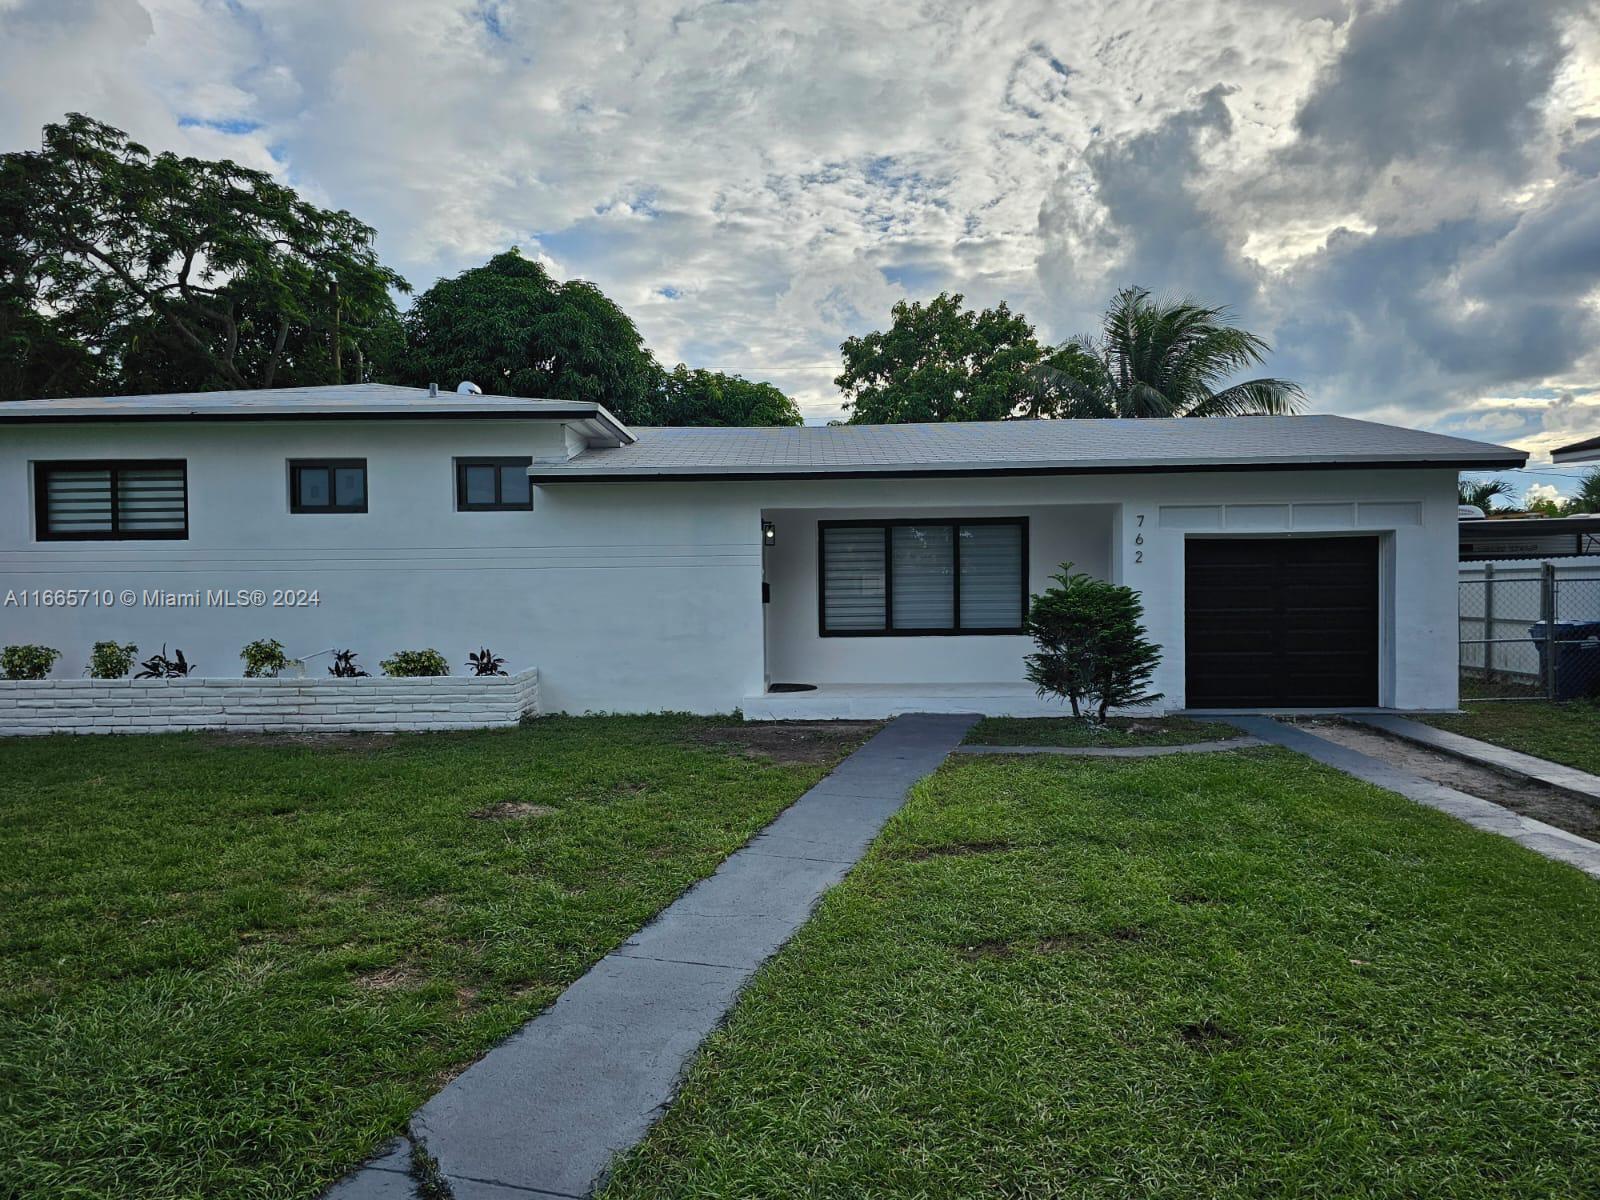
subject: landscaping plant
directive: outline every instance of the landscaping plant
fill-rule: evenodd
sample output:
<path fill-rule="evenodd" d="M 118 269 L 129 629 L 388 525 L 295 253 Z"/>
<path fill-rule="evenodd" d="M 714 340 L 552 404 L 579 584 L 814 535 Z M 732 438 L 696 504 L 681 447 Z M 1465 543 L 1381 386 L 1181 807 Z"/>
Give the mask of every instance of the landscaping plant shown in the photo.
<path fill-rule="evenodd" d="M 479 677 L 490 676 L 504 676 L 508 673 L 503 668 L 506 660 L 495 655 L 485 648 L 481 648 L 476 654 L 469 654 L 468 665 L 472 667 L 474 675 Z"/>
<path fill-rule="evenodd" d="M 369 672 L 362 669 L 355 663 L 356 651 L 346 649 L 334 651 L 333 662 L 329 669 L 329 675 L 338 678 L 356 678 L 369 677 Z"/>
<path fill-rule="evenodd" d="M 1108 709 L 1146 705 L 1162 698 L 1145 690 L 1160 659 L 1160 648 L 1145 637 L 1142 606 L 1138 591 L 1072 571 L 1068 562 L 1054 578 L 1059 585 L 1033 597 L 1026 628 L 1039 650 L 1026 657 L 1026 673 L 1041 697 L 1052 695 L 1069 700 L 1074 716 L 1104 724 Z"/>
<path fill-rule="evenodd" d="M 41 644 L 7 645 L 0 652 L 0 670 L 6 680 L 43 680 L 47 677 L 54 663 L 61 656 L 59 651 Z"/>
<path fill-rule="evenodd" d="M 247 644 L 241 651 L 240 657 L 245 661 L 244 677 L 249 678 L 275 677 L 289 666 L 291 660 L 285 655 L 283 644 L 275 639 L 260 639 Z"/>
<path fill-rule="evenodd" d="M 448 662 L 440 652 L 432 648 L 423 650 L 402 650 L 379 662 L 384 675 L 394 677 L 426 677 L 445 676 L 449 674 Z"/>
<path fill-rule="evenodd" d="M 95 679 L 120 679 L 128 674 L 136 660 L 137 644 L 120 644 L 113 641 L 99 641 L 94 644 L 87 669 L 89 676 Z"/>
<path fill-rule="evenodd" d="M 142 669 L 133 677 L 137 679 L 162 678 L 180 678 L 189 676 L 193 668 L 179 648 L 172 659 L 166 658 L 164 643 L 162 651 L 141 663 Z"/>

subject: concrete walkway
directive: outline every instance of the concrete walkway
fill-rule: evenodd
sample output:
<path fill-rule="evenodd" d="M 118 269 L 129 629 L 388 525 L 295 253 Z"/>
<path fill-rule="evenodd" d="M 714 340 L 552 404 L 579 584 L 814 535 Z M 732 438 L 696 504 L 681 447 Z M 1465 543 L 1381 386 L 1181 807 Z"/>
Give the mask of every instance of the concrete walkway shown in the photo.
<path fill-rule="evenodd" d="M 1600 844 L 1520 814 L 1481 798 L 1425 779 L 1378 759 L 1320 737 L 1308 731 L 1265 717 L 1233 716 L 1225 721 L 1262 740 L 1301 752 L 1318 761 L 1461 820 L 1473 827 L 1506 837 L 1550 859 L 1570 865 L 1600 880 Z"/>
<path fill-rule="evenodd" d="M 449 1084 L 412 1117 L 409 1134 L 327 1193 L 327 1200 L 411 1200 L 449 1195 L 458 1200 L 527 1200 L 531 1197 L 583 1197 L 601 1182 L 615 1156 L 636 1144 L 669 1103 L 692 1054 L 726 1014 L 753 973 L 807 920 L 821 895 L 848 872 L 918 780 L 935 770 L 977 720 L 977 715 L 903 715 L 877 734 L 742 848 L 567 989 L 554 1004 Z"/>
<path fill-rule="evenodd" d="M 1536 782 L 1590 803 L 1600 804 L 1600 777 L 1580 770 L 1476 739 L 1436 728 L 1423 723 L 1397 716 L 1358 716 L 1349 719 L 1380 731 L 1521 780 Z"/>
<path fill-rule="evenodd" d="M 1124 747 L 1097 747 L 974 745 L 968 744 L 955 747 L 955 753 L 985 755 L 1051 755 L 1081 757 L 1124 758 L 1145 758 L 1176 754 L 1230 751 L 1264 744 L 1258 738 L 1246 736 L 1225 740 L 1218 740 L 1199 743 Z"/>

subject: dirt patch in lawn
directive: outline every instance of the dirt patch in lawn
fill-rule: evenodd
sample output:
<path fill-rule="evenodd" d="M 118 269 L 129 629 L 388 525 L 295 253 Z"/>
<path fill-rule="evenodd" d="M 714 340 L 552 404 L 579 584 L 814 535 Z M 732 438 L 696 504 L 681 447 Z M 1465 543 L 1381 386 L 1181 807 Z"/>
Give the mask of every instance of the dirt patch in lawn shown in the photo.
<path fill-rule="evenodd" d="M 388 967 L 366 972 L 356 975 L 352 981 L 358 989 L 373 991 L 409 990 L 421 987 L 427 979 L 422 973 L 408 966 L 402 965 Z"/>
<path fill-rule="evenodd" d="M 1331 721 L 1304 722 L 1308 730 L 1328 740 L 1374 757 L 1435 783 L 1473 795 L 1586 838 L 1600 838 L 1600 807 L 1539 784 L 1521 781 L 1445 754 L 1360 726 Z"/>
<path fill-rule="evenodd" d="M 468 814 L 470 818 L 478 820 L 511 820 L 528 819 L 549 816 L 559 811 L 555 807 L 525 802 L 502 801 L 476 810 Z"/>
<path fill-rule="evenodd" d="M 1199 1022 L 1182 1025 L 1178 1029 L 1178 1035 L 1185 1043 L 1193 1047 L 1205 1049 L 1217 1049 L 1237 1044 L 1242 1040 L 1239 1034 L 1220 1025 L 1209 1017 Z"/>
<path fill-rule="evenodd" d="M 818 722 L 761 722 L 708 728 L 689 734 L 696 744 L 723 748 L 748 758 L 767 759 L 779 764 L 825 765 L 833 763 L 855 749 L 882 726 L 879 722 L 822 721 Z"/>

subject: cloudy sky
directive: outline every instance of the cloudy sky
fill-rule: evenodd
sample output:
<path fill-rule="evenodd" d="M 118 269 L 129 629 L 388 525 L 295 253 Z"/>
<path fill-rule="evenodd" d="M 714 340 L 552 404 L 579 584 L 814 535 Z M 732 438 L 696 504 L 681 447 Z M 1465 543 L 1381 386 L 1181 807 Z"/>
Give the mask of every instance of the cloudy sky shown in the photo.
<path fill-rule="evenodd" d="M 0 150 L 35 146 L 41 124 L 78 109 L 122 127 L 150 146 L 237 160 L 276 172 L 317 202 L 346 208 L 378 228 L 381 254 L 420 288 L 515 243 L 561 276 L 591 278 L 629 310 L 659 357 L 770 380 L 797 397 L 811 420 L 838 416 L 838 342 L 885 323 L 893 301 L 956 289 L 981 306 L 1007 299 L 1053 341 L 1091 328 L 1106 297 L 1124 282 L 1228 304 L 1277 346 L 1271 369 L 1305 384 L 1315 408 L 1511 442 L 1536 451 L 1600 431 L 1600 23 L 1592 0 L 988 0 L 886 4 L 823 0 L 538 3 L 533 0 L 0 0 Z M 1561 470 L 1523 479 L 1561 486 Z"/>

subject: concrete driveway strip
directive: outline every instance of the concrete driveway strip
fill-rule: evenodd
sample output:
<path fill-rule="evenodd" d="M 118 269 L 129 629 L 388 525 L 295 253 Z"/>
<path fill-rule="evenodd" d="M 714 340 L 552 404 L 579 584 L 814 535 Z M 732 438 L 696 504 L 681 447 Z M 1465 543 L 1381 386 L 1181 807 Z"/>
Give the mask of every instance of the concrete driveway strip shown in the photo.
<path fill-rule="evenodd" d="M 1600 880 L 1600 845 L 1476 796 L 1425 779 L 1376 758 L 1267 717 L 1228 717 L 1225 721 L 1260 739 L 1301 752 L 1316 760 L 1429 807 L 1442 811 L 1479 829 L 1504 836 L 1548 858 L 1570 865 Z"/>
<path fill-rule="evenodd" d="M 967 714 L 912 714 L 895 719 L 737 852 L 567 989 L 554 1004 L 450 1083 L 411 1118 L 410 1137 L 329 1191 L 326 1200 L 374 1200 L 437 1193 L 442 1183 L 457 1200 L 506 1200 L 586 1196 L 602 1181 L 614 1157 L 637 1143 L 669 1103 L 693 1052 L 723 1018 L 752 974 L 806 921 L 823 893 L 847 873 L 917 781 L 935 770 L 978 718 Z M 411 1165 L 413 1147 L 435 1163 L 432 1193 L 417 1192 Z"/>

